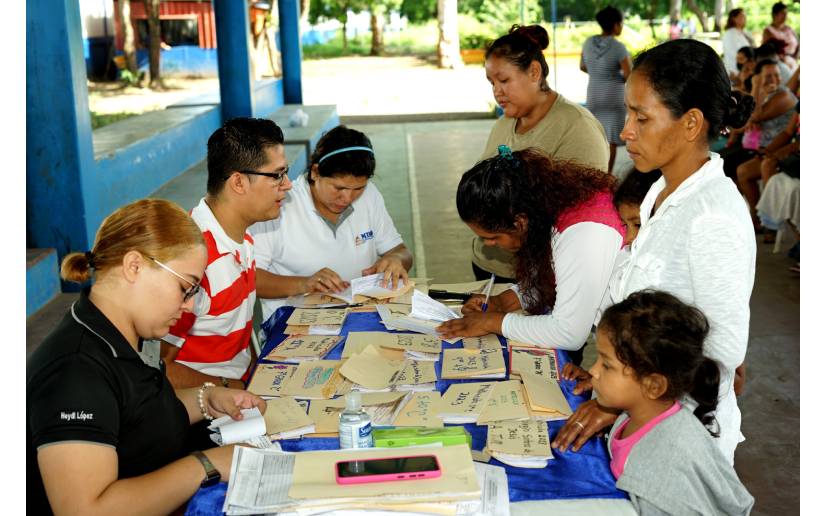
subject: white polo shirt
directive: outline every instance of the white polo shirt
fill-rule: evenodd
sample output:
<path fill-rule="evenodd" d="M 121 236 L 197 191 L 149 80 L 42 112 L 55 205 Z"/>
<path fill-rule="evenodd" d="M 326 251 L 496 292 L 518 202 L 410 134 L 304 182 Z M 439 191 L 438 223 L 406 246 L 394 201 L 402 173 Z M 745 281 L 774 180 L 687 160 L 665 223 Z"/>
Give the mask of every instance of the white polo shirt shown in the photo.
<path fill-rule="evenodd" d="M 361 276 L 361 271 L 373 265 L 379 257 L 403 242 L 386 209 L 382 195 L 370 180 L 363 194 L 340 216 L 337 226 L 332 224 L 317 211 L 313 202 L 309 184 L 304 173 L 293 184 L 281 209 L 280 218 L 254 224 L 249 231 L 253 235 L 256 267 L 278 275 L 295 276 L 308 276 L 325 267 L 332 269 L 344 280 L 350 280 Z M 273 299 L 261 299 L 263 319 L 267 320 L 276 309 L 285 304 L 285 298 Z"/>

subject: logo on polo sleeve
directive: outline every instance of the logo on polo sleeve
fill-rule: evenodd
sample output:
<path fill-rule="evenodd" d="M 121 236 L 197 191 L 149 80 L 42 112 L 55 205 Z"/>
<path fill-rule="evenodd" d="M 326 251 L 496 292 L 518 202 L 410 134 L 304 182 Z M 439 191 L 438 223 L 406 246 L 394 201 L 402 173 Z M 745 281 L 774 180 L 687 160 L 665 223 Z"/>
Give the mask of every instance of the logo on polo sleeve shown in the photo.
<path fill-rule="evenodd" d="M 358 246 L 374 238 L 374 234 L 372 230 L 368 231 L 355 236 L 355 245 Z"/>

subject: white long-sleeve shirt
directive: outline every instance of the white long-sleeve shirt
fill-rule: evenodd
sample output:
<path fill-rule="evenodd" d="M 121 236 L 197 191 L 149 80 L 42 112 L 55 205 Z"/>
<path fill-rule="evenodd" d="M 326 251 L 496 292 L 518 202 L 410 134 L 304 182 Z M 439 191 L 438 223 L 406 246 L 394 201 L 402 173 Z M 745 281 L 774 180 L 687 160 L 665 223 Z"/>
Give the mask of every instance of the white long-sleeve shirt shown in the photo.
<path fill-rule="evenodd" d="M 740 433 L 741 417 L 733 389 L 734 369 L 744 361 L 748 341 L 749 323 L 749 302 L 754 281 L 756 249 L 753 228 L 747 206 L 731 180 L 723 174 L 723 161 L 717 153 L 710 153 L 710 160 L 680 185 L 651 216 L 656 199 L 665 186 L 664 176 L 651 186 L 640 208 L 641 228 L 631 247 L 628 259 L 611 280 L 610 297 L 614 303 L 641 289 L 651 288 L 668 292 L 701 310 L 710 322 L 710 331 L 704 346 L 704 354 L 720 364 L 720 396 L 716 417 L 721 431 L 717 443 L 732 464 L 735 447 L 743 438 Z M 691 409 L 695 407 L 694 400 L 687 400 Z"/>
<path fill-rule="evenodd" d="M 730 28 L 725 31 L 722 38 L 723 48 L 723 60 L 726 68 L 729 73 L 738 73 L 736 62 L 736 55 L 739 49 L 745 46 L 753 46 L 753 41 L 749 39 L 747 34 L 742 30 L 735 28 Z"/>
<path fill-rule="evenodd" d="M 556 285 L 556 299 L 552 311 L 545 315 L 526 315 L 510 313 L 505 316 L 502 325 L 502 334 L 509 339 L 533 345 L 570 350 L 578 350 L 583 346 L 593 326 L 601 316 L 600 307 L 607 290 L 616 257 L 622 245 L 622 235 L 615 229 L 597 222 L 581 222 L 571 226 L 560 233 L 554 230 L 551 239 Z"/>

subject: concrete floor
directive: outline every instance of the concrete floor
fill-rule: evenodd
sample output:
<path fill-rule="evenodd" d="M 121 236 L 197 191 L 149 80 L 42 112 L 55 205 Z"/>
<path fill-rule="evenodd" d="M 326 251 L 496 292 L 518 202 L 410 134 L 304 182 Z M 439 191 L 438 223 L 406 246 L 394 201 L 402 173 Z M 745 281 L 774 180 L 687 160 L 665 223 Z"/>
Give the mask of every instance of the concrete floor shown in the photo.
<path fill-rule="evenodd" d="M 745 392 L 739 400 L 743 416 L 742 430 L 747 439 L 736 451 L 736 468 L 743 482 L 756 499 L 755 515 L 795 514 L 799 512 L 800 415 L 799 274 L 787 270 L 792 263 L 785 255 L 789 242 L 780 254 L 771 254 L 772 245 L 758 244 L 757 274 L 751 302 L 751 329 L 747 362 L 747 380 Z M 471 233 L 459 219 L 455 210 L 455 190 L 461 174 L 476 162 L 493 120 L 476 120 L 366 124 L 343 117 L 342 122 L 367 133 L 375 146 L 378 166 L 375 182 L 384 195 L 387 207 L 404 240 L 416 255 L 415 275 L 432 278 L 438 282 L 459 282 L 473 279 L 469 256 Z M 154 195 L 174 200 L 186 209 L 193 207 L 205 191 L 206 171 L 203 162 L 158 190 Z M 27 352 L 31 351 L 64 315 L 75 295 L 63 294 L 27 320 Z"/>

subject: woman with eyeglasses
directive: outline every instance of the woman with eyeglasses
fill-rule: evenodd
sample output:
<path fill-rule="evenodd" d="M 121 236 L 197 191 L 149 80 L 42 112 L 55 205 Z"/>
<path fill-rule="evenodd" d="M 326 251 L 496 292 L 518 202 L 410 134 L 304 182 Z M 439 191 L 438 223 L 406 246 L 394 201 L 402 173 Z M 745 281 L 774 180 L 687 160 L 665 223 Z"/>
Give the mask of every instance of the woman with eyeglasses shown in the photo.
<path fill-rule="evenodd" d="M 340 292 L 349 286 L 349 281 L 364 275 L 383 273 L 386 284 L 394 288 L 402 280 L 406 280 L 414 258 L 403 241 L 386 209 L 383 197 L 370 179 L 375 173 L 376 161 L 372 144 L 364 133 L 341 125 L 334 128 L 320 138 L 312 155 L 307 172 L 295 181 L 289 196 L 283 204 L 280 218 L 256 224 L 250 228 L 254 241 L 257 295 L 261 300 L 264 321 L 291 296 L 308 293 Z"/>
<path fill-rule="evenodd" d="M 31 356 L 27 364 L 27 512 L 34 514 L 104 514 L 135 513 L 168 514 L 181 506 L 200 487 L 228 478 L 234 447 L 226 446 L 187 455 L 187 427 L 199 421 L 227 415 L 241 420 L 241 408 L 266 408 L 264 401 L 248 392 L 205 384 L 199 388 L 174 390 L 158 364 L 146 364 L 139 353 L 144 339 L 163 337 L 183 313 L 190 312 L 208 258 L 200 228 L 180 207 L 166 200 L 146 199 L 126 205 L 106 218 L 98 231 L 92 252 L 67 254 L 61 265 L 61 278 L 81 284 L 93 278 L 93 285 L 85 288 L 62 321 Z"/>

